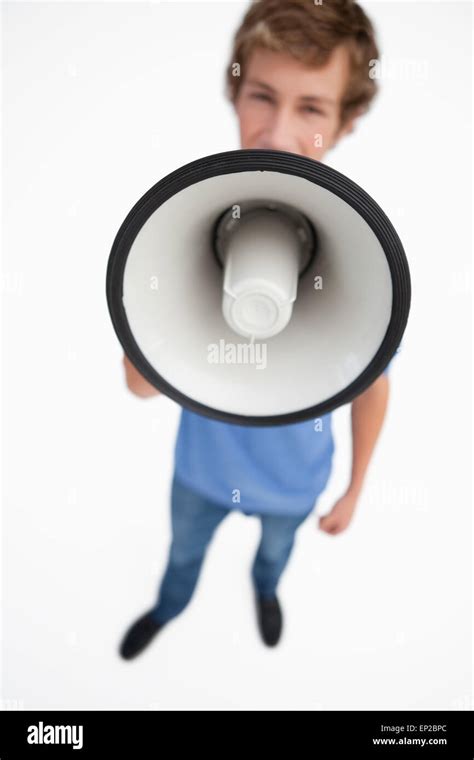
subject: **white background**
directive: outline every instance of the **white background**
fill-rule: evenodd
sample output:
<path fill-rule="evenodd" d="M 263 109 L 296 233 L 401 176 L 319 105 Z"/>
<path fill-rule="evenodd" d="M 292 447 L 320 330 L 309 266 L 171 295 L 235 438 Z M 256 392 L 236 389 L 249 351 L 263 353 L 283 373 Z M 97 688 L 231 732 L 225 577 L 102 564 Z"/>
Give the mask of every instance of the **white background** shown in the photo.
<path fill-rule="evenodd" d="M 112 242 L 125 215 L 144 192 L 167 173 L 200 156 L 239 147 L 236 119 L 224 97 L 224 76 L 232 35 L 248 4 L 223 2 L 99 3 L 3 3 L 3 245 L 3 401 L 3 707 L 42 709 L 472 709 L 471 646 L 470 348 L 470 59 L 471 11 L 469 3 L 364 3 L 377 27 L 381 51 L 388 62 L 420 62 L 420 76 L 386 77 L 372 111 L 326 160 L 367 190 L 392 219 L 407 252 L 413 281 L 413 304 L 401 352 L 392 365 L 389 411 L 354 519 L 346 532 L 332 537 L 318 530 L 315 512 L 304 524 L 280 588 L 286 631 L 279 647 L 270 651 L 260 642 L 254 619 L 249 572 L 259 535 L 258 520 L 233 513 L 221 525 L 206 560 L 196 594 L 187 610 L 167 627 L 145 653 L 130 663 L 119 659 L 116 649 L 127 626 L 153 603 L 164 568 L 170 533 L 169 490 L 179 406 L 164 397 L 141 401 L 126 390 L 121 362 L 122 352 L 110 322 L 105 297 L 105 270 Z M 329 510 L 348 482 L 350 462 L 349 406 L 334 414 L 338 451 L 330 486 L 317 505 L 319 514 Z"/>

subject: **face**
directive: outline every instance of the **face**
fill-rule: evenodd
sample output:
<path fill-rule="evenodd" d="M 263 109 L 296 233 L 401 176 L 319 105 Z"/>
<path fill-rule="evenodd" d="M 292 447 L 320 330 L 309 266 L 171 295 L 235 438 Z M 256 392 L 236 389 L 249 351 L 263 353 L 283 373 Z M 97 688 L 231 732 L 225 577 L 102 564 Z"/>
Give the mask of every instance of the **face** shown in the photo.
<path fill-rule="evenodd" d="M 235 104 L 236 111 L 239 121 L 241 148 L 246 149 L 264 148 L 288 151 L 319 160 L 343 135 L 353 129 L 354 117 L 341 129 L 340 120 L 340 108 L 349 75 L 349 58 L 347 50 L 343 47 L 335 48 L 327 63 L 320 69 L 308 67 L 287 53 L 275 52 L 259 47 L 253 51 L 248 61 L 245 79 L 242 83 Z"/>

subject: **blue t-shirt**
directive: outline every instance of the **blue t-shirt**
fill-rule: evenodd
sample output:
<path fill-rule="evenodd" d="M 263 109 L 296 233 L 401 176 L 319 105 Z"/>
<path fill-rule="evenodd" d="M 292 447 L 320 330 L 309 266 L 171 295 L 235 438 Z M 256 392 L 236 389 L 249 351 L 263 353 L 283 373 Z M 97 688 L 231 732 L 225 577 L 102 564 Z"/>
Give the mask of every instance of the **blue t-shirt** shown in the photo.
<path fill-rule="evenodd" d="M 270 427 L 251 427 L 217 421 L 182 408 L 175 450 L 175 475 L 180 482 L 224 508 L 236 509 L 246 514 L 303 515 L 312 511 L 319 496 L 325 489 L 331 473 L 334 448 L 331 413 L 307 421 Z M 384 373 L 388 372 L 389 364 Z"/>

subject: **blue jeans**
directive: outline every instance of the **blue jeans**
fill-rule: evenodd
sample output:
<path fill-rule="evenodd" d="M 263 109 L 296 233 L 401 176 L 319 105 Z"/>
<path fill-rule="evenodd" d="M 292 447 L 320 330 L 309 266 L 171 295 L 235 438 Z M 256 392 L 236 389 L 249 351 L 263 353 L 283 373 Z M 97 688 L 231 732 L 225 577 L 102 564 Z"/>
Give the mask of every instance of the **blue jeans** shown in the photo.
<path fill-rule="evenodd" d="M 166 568 L 153 612 L 153 617 L 159 622 L 164 623 L 180 614 L 190 601 L 196 586 L 207 548 L 217 527 L 232 510 L 216 504 L 188 488 L 174 477 L 172 485 L 171 508 L 172 539 Z M 287 563 L 294 544 L 296 530 L 310 513 L 300 516 L 286 516 L 258 515 L 261 522 L 261 538 L 251 570 L 251 574 L 255 589 L 263 597 L 271 597 L 275 595 L 277 584 Z"/>

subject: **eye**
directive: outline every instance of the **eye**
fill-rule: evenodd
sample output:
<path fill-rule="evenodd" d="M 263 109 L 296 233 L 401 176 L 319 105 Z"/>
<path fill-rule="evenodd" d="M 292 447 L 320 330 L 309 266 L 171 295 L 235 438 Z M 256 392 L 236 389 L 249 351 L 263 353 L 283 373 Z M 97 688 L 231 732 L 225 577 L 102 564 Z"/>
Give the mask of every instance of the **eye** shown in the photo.
<path fill-rule="evenodd" d="M 267 94 L 263 93 L 253 93 L 249 96 L 253 98 L 264 101 L 271 102 L 271 99 Z"/>
<path fill-rule="evenodd" d="M 324 115 L 324 113 L 320 110 L 312 106 L 305 106 L 304 108 L 303 106 L 303 111 L 307 113 L 314 113 L 325 116 Z"/>

